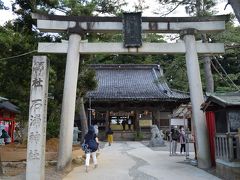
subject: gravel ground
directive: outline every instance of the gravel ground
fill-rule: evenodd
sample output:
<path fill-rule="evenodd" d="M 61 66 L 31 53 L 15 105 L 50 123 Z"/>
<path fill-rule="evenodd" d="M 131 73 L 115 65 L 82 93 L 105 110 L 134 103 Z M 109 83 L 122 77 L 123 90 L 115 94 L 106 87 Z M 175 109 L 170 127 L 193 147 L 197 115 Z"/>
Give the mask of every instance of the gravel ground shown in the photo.
<path fill-rule="evenodd" d="M 45 172 L 46 170 L 45 175 L 45 180 L 62 180 L 63 178 L 67 173 L 62 172 L 58 172 L 56 171 L 56 167 L 52 166 L 48 166 L 47 168 L 46 166 Z M 16 176 L 0 176 L 0 180 L 25 180 L 26 178 L 25 172 L 22 173 Z M 107 142 L 100 142 L 100 149 L 104 147 L 106 143 Z M 72 164 L 72 168 L 74 168 L 78 166 L 80 165 L 78 165 Z"/>
<path fill-rule="evenodd" d="M 45 175 L 45 180 L 61 180 L 64 176 L 65 174 L 61 172 L 57 172 L 55 171 L 55 167 L 49 167 L 44 170 L 46 170 Z M 13 177 L 1 176 L 0 177 L 1 180 L 25 180 L 26 178 L 25 173 L 23 173 L 19 175 Z"/>

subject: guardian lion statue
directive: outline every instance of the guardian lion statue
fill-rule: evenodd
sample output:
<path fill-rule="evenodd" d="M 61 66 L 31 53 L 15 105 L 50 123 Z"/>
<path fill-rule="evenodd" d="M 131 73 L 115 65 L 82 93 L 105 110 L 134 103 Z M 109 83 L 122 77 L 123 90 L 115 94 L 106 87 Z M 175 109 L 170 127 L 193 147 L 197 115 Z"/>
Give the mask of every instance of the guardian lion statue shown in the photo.
<path fill-rule="evenodd" d="M 165 144 L 161 134 L 157 126 L 156 125 L 152 125 L 151 128 L 151 132 L 152 134 L 151 139 L 149 143 L 149 146 L 152 147 L 160 147 L 165 146 Z"/>

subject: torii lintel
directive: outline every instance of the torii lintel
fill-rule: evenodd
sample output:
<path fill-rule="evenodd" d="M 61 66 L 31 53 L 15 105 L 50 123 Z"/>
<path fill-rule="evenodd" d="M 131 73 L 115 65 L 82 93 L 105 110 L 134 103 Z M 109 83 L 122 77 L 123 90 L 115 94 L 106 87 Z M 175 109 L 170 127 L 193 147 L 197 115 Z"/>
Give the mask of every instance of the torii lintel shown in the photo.
<path fill-rule="evenodd" d="M 123 27 L 122 18 L 120 17 L 103 17 L 81 16 L 68 16 L 48 15 L 44 15 L 32 13 L 32 19 L 37 19 L 37 28 L 43 32 L 65 32 L 69 30 L 69 28 L 73 28 L 78 26 L 82 29 L 79 30 L 84 30 L 88 32 L 122 32 Z M 225 21 L 229 20 L 229 15 L 219 15 L 221 16 L 199 17 L 142 17 L 142 29 L 143 33 L 147 33 L 151 32 L 158 33 L 178 33 L 182 30 L 191 28 L 196 29 L 201 32 L 212 32 L 223 31 L 225 28 Z"/>

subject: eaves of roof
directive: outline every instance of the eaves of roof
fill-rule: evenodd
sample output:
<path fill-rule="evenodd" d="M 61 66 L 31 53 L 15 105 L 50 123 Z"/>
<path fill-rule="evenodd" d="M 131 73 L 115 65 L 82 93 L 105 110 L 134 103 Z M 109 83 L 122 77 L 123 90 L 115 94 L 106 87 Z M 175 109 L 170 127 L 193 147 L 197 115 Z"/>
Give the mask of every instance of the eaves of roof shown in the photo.
<path fill-rule="evenodd" d="M 20 111 L 18 107 L 8 101 L 3 101 L 5 102 L 0 103 L 0 109 L 5 109 L 11 112 L 20 113 Z"/>
<path fill-rule="evenodd" d="M 92 101 L 180 101 L 189 101 L 190 99 L 189 94 L 173 90 L 171 90 L 166 82 L 163 78 L 163 74 L 161 69 L 159 65 L 153 64 L 148 65 L 124 64 L 115 64 L 105 65 L 101 64 L 99 65 L 92 65 L 91 67 L 96 70 L 96 74 L 98 82 L 98 88 L 95 90 L 87 93 L 87 97 L 92 99 Z"/>
<path fill-rule="evenodd" d="M 205 102 L 202 106 L 203 109 L 207 109 L 208 107 L 208 106 L 216 104 L 215 105 L 215 106 L 217 105 L 224 108 L 229 107 L 240 107 L 240 92 L 231 92 L 229 93 L 207 93 L 207 98 Z"/>
<path fill-rule="evenodd" d="M 229 93 L 216 93 L 210 94 L 208 101 L 211 101 L 216 103 L 220 105 L 225 107 L 226 106 L 232 106 L 236 105 L 236 106 L 240 105 L 240 92 L 233 92 Z"/>

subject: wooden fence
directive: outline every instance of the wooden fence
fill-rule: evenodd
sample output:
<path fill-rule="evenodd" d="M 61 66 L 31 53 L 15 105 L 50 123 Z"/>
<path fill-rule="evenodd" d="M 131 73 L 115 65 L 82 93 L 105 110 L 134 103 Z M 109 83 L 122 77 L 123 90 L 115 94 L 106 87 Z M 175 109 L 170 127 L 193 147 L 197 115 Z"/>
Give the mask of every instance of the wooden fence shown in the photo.
<path fill-rule="evenodd" d="M 216 152 L 215 150 L 216 159 L 221 159 L 225 161 L 240 161 L 240 136 L 236 134 L 232 134 L 232 133 L 230 134 L 216 134 L 215 139 L 215 144 Z"/>

